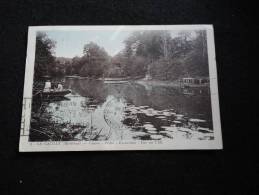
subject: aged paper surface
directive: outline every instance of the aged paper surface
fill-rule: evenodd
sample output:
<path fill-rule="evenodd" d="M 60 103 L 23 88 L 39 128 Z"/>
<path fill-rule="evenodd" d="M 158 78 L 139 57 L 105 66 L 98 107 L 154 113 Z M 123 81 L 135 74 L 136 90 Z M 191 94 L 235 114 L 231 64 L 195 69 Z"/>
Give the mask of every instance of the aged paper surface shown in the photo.
<path fill-rule="evenodd" d="M 188 149 L 222 149 L 222 143 L 220 119 L 213 29 L 212 25 L 158 25 L 154 26 L 41 26 L 29 27 L 22 116 L 19 151 L 23 152 L 36 151 L 80 151 L 103 150 L 165 150 Z"/>

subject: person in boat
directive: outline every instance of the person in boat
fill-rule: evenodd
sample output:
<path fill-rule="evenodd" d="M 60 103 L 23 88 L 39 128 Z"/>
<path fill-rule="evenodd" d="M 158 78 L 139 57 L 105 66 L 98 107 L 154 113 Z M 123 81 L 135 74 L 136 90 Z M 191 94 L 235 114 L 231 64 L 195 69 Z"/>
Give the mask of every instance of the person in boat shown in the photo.
<path fill-rule="evenodd" d="M 63 85 L 60 83 L 58 83 L 57 91 L 63 91 Z"/>
<path fill-rule="evenodd" d="M 50 92 L 51 90 L 51 84 L 50 80 L 47 80 L 45 83 L 45 85 L 43 91 L 44 92 Z"/>

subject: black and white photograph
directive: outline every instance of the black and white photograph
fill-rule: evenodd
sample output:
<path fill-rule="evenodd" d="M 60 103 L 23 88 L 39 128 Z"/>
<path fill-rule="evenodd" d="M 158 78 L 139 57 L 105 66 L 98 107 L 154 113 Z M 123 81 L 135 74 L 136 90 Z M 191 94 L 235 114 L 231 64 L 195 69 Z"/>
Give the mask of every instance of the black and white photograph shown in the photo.
<path fill-rule="evenodd" d="M 27 56 L 20 144 L 20 151 L 85 150 L 129 150 L 168 149 L 222 149 L 218 98 L 217 91 L 217 78 L 214 47 L 213 27 L 208 25 L 163 26 L 67 26 L 29 27 Z"/>

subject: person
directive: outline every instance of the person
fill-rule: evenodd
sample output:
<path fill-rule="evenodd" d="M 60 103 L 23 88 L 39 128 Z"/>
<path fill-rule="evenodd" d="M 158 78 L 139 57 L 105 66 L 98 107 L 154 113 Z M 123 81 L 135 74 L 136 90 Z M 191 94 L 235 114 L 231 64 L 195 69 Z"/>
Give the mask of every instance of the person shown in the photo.
<path fill-rule="evenodd" d="M 51 90 L 51 84 L 50 80 L 47 80 L 45 83 L 45 85 L 43 91 L 46 92 L 50 92 Z"/>
<path fill-rule="evenodd" d="M 62 91 L 63 89 L 63 87 L 61 83 L 58 83 L 57 91 Z"/>

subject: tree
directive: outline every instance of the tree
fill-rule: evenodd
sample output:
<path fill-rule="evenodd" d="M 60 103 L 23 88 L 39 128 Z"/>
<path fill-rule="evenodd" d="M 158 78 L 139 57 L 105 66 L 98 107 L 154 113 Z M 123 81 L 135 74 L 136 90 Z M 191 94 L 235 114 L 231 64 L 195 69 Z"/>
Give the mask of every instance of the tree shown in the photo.
<path fill-rule="evenodd" d="M 105 70 L 104 76 L 107 77 L 121 77 L 126 76 L 126 72 L 125 70 L 126 64 L 128 61 L 128 60 L 125 56 L 123 52 L 121 52 L 111 58 L 110 63 L 107 64 Z"/>
<path fill-rule="evenodd" d="M 192 32 L 188 31 L 182 31 L 178 33 L 176 37 L 172 38 L 169 31 L 162 31 L 154 30 L 152 31 L 134 32 L 124 41 L 125 45 L 124 49 L 119 55 L 115 56 L 116 62 L 118 64 L 122 67 L 124 75 L 131 76 L 143 76 L 147 74 L 152 78 L 163 80 L 175 80 L 187 76 L 208 76 L 208 58 L 207 54 L 206 31 L 201 30 Z"/>
<path fill-rule="evenodd" d="M 79 74 L 82 67 L 81 58 L 77 56 L 76 56 L 72 58 L 71 67 L 69 67 L 67 71 L 69 75 Z"/>
<path fill-rule="evenodd" d="M 49 39 L 45 33 L 39 32 L 38 32 L 36 36 L 36 43 L 35 62 L 35 72 L 34 77 L 37 78 L 42 76 L 51 74 L 52 70 L 54 69 L 55 59 L 53 55 L 55 46 L 55 42 L 53 40 Z"/>
<path fill-rule="evenodd" d="M 208 63 L 207 45 L 206 36 L 206 31 L 204 30 L 200 30 L 202 31 L 196 31 L 196 37 L 192 42 L 192 49 L 189 53 L 189 54 L 186 58 L 185 62 L 186 66 L 187 71 L 188 69 L 189 74 L 192 74 L 192 76 L 209 76 Z"/>
<path fill-rule="evenodd" d="M 148 69 L 150 69 L 149 64 L 151 64 L 155 61 L 159 60 L 161 58 L 167 58 L 170 49 L 170 45 L 171 37 L 168 31 L 160 31 L 155 30 L 151 31 L 141 31 L 134 32 L 124 41 L 125 45 L 123 52 L 125 58 L 127 59 L 123 68 L 126 75 L 131 76 L 144 76 L 147 72 Z"/>
<path fill-rule="evenodd" d="M 96 43 L 90 42 L 84 46 L 83 52 L 84 56 L 82 57 L 80 61 L 81 67 L 80 72 L 79 74 L 83 76 L 99 77 L 103 75 L 105 66 L 109 60 L 109 57 L 107 53 L 104 49 L 104 48 L 99 47 Z"/>
<path fill-rule="evenodd" d="M 127 57 L 134 56 L 138 56 L 145 57 L 148 59 L 158 60 L 160 57 L 164 57 L 167 56 L 167 50 L 168 52 L 170 46 L 169 42 L 171 41 L 171 37 L 168 31 L 163 31 L 154 30 L 150 31 L 136 32 L 132 33 L 124 42 L 125 44 L 125 50 L 124 50 Z"/>

